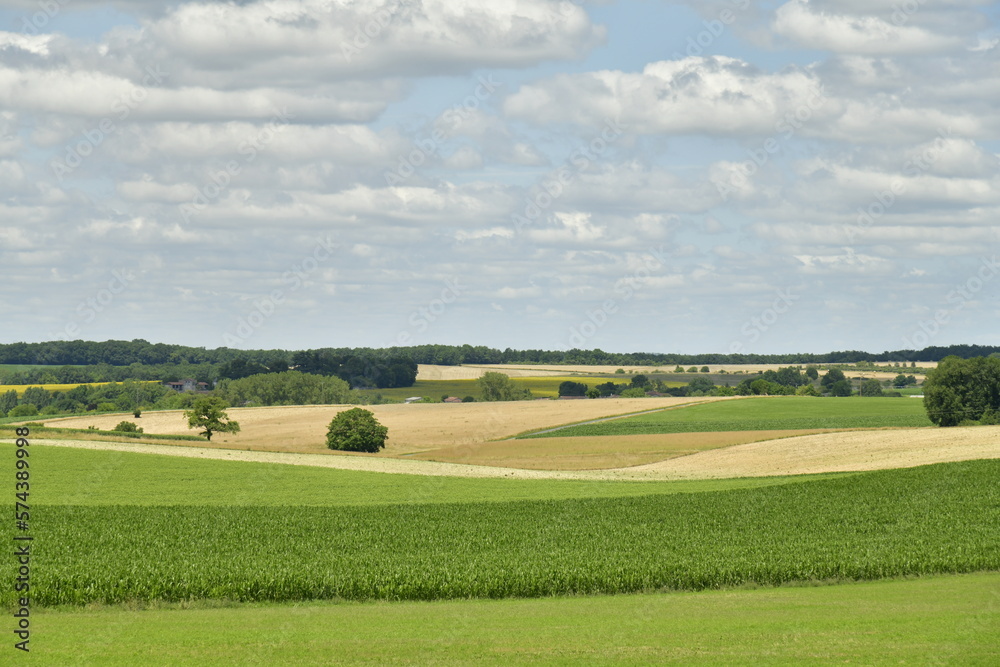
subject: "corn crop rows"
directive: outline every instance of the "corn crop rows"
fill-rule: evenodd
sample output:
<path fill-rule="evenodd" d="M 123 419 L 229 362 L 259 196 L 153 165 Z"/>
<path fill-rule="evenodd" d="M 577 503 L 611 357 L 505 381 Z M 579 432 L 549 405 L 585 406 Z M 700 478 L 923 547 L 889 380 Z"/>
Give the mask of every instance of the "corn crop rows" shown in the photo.
<path fill-rule="evenodd" d="M 1000 461 L 978 461 L 890 471 L 757 489 L 606 499 L 364 507 L 37 507 L 32 515 L 35 528 L 32 598 L 37 605 L 214 598 L 251 601 L 489 598 L 670 589 L 692 590 L 746 584 L 775 585 L 792 581 L 836 579 L 874 579 L 893 576 L 1000 569 Z"/>

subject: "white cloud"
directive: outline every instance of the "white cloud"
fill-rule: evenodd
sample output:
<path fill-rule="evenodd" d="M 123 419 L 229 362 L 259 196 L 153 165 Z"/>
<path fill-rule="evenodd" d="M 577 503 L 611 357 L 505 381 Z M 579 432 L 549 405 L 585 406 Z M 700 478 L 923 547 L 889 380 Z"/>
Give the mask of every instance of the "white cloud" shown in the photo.
<path fill-rule="evenodd" d="M 775 32 L 809 48 L 829 50 L 834 52 L 872 55 L 891 54 L 907 55 L 932 53 L 960 48 L 966 41 L 960 37 L 940 34 L 914 24 L 913 14 L 922 10 L 919 2 L 893 4 L 891 11 L 883 10 L 883 16 L 872 13 L 873 7 L 868 7 L 853 15 L 828 12 L 817 8 L 808 0 L 791 0 L 776 11 L 774 22 Z M 906 10 L 912 5 L 915 9 L 911 12 Z"/>
<path fill-rule="evenodd" d="M 785 112 L 817 105 L 823 96 L 820 83 L 813 74 L 794 68 L 775 74 L 763 72 L 743 61 L 725 56 L 715 56 L 649 63 L 640 73 L 607 70 L 598 72 L 558 76 L 523 87 L 505 101 L 504 109 L 509 115 L 536 123 L 557 123 L 570 122 L 589 127 L 600 127 L 610 119 L 618 120 L 628 134 L 673 133 L 700 133 L 723 136 L 750 133 L 773 133 Z"/>

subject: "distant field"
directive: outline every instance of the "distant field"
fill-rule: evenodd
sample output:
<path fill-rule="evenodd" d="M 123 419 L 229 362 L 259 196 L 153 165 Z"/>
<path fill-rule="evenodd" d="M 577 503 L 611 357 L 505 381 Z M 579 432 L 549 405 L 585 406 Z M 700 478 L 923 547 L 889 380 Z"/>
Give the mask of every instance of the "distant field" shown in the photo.
<path fill-rule="evenodd" d="M 741 431 L 799 429 L 836 429 L 932 426 L 921 400 L 909 398 L 872 398 L 762 397 L 701 405 L 592 424 L 580 425 L 538 435 L 527 434 L 519 437 L 547 437 L 596 436 L 721 431 Z"/>
<path fill-rule="evenodd" d="M 0 393 L 4 393 L 13 390 L 17 392 L 19 396 L 23 394 L 25 390 L 31 387 L 40 387 L 48 391 L 53 392 L 58 391 L 63 392 L 71 390 L 81 385 L 94 386 L 113 383 L 107 382 L 93 382 L 91 383 L 48 384 L 9 385 L 0 385 Z"/>
<path fill-rule="evenodd" d="M 464 380 L 417 380 L 412 387 L 365 390 L 364 394 L 371 395 L 380 394 L 384 397 L 399 400 L 419 396 L 436 402 L 442 400 L 443 395 L 463 398 L 470 395 L 476 399 L 479 395 L 478 381 L 474 379 Z M 513 381 L 517 386 L 530 389 L 535 398 L 558 398 L 558 387 L 564 381 L 578 382 L 593 387 L 609 380 L 601 378 L 589 378 L 585 376 L 552 376 L 548 377 L 513 377 Z M 667 386 L 684 386 L 683 382 L 671 382 Z"/>
<path fill-rule="evenodd" d="M 621 498 L 345 507 L 214 506 L 210 511 L 183 503 L 169 507 L 32 505 L 33 535 L 37 544 L 59 546 L 42 551 L 31 577 L 34 605 L 223 599 L 258 602 L 327 599 L 366 600 L 426 600 L 456 598 L 540 597 L 564 594 L 594 594 L 665 590 L 697 590 L 753 584 L 771 586 L 800 581 L 853 580 L 1000 569 L 1000 485 L 1000 461 L 977 461 L 869 473 L 763 488 Z M 0 562 L 1 576 L 13 581 L 14 558 Z M 0 596 L 7 606 L 15 594 L 9 586 Z"/>
<path fill-rule="evenodd" d="M 474 365 L 474 367 L 509 372 L 517 370 L 532 372 L 548 371 L 552 372 L 613 373 L 620 368 L 629 374 L 672 373 L 678 364 L 664 364 L 653 366 L 578 365 L 528 364 L 508 364 L 490 365 Z M 789 366 L 799 366 L 803 369 L 810 364 L 682 364 L 685 369 L 694 366 L 700 370 L 702 366 L 707 365 L 712 373 L 723 371 L 730 374 L 736 373 L 751 374 L 761 371 L 774 370 Z M 914 368 L 904 367 L 888 369 L 882 368 L 876 371 L 859 369 L 847 367 L 844 371 L 847 376 L 877 377 L 879 379 L 887 379 L 899 374 L 922 373 L 937 366 L 937 362 L 918 362 L 918 367 Z M 823 369 L 831 364 L 818 364 Z"/>

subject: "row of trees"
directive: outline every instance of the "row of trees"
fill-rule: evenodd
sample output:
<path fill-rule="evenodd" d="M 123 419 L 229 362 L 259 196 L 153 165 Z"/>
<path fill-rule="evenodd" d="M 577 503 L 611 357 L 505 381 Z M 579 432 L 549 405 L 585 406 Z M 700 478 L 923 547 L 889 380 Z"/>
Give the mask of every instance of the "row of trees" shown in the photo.
<path fill-rule="evenodd" d="M 373 348 L 326 348 L 310 351 L 348 357 L 356 356 L 387 362 L 391 359 L 407 359 L 415 363 L 444 365 L 520 363 L 627 365 L 684 365 L 777 363 L 782 364 L 844 364 L 860 362 L 896 362 L 937 361 L 949 356 L 968 358 L 1000 353 L 1000 346 L 957 345 L 927 347 L 921 350 L 900 350 L 875 353 L 853 350 L 820 354 L 800 353 L 778 355 L 728 354 L 613 353 L 598 349 L 588 350 L 572 349 L 567 351 L 498 349 L 481 346 L 418 345 L 409 347 Z M 141 338 L 130 341 L 60 341 L 0 344 L 0 364 L 41 365 L 99 365 L 125 366 L 137 363 L 147 365 L 175 364 L 225 364 L 241 359 L 270 369 L 272 360 L 283 358 L 292 359 L 297 352 L 284 350 L 238 350 L 224 347 L 212 349 L 149 342 Z"/>

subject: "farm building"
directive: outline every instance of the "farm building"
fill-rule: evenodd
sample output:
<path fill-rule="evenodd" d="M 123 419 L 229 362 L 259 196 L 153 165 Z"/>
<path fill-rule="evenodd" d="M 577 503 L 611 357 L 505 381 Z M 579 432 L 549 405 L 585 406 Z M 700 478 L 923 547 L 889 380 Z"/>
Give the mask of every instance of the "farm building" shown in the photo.
<path fill-rule="evenodd" d="M 198 382 L 193 379 L 185 379 L 185 380 L 170 382 L 163 382 L 164 385 L 179 392 L 190 391 L 208 391 L 208 384 L 204 382 Z"/>

